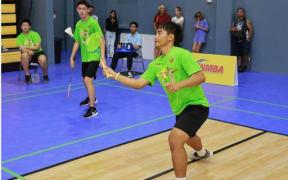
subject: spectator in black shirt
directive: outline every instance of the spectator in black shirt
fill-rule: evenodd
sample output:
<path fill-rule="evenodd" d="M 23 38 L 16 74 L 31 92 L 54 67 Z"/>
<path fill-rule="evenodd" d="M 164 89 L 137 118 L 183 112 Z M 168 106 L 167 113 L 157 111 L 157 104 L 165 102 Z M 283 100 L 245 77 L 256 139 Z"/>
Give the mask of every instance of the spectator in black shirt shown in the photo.
<path fill-rule="evenodd" d="M 250 52 L 251 40 L 253 33 L 253 29 L 251 21 L 246 18 L 245 11 L 243 8 L 238 8 L 237 11 L 237 18 L 232 22 L 232 26 L 230 30 L 231 32 L 232 47 L 231 47 L 233 56 L 237 56 L 238 62 L 238 72 L 242 72 L 246 71 L 248 65 Z"/>
<path fill-rule="evenodd" d="M 118 22 L 116 12 L 115 10 L 111 10 L 109 18 L 106 19 L 105 28 L 106 34 L 105 32 L 106 45 L 107 57 L 112 58 L 114 54 L 114 47 L 116 36 L 116 34 L 118 30 Z"/>

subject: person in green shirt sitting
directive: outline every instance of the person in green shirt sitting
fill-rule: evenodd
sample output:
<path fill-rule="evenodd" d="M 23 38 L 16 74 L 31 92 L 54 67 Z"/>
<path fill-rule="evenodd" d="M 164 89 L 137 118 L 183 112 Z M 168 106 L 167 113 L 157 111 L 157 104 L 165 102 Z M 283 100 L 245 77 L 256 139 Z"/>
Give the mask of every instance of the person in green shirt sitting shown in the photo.
<path fill-rule="evenodd" d="M 205 82 L 205 77 L 200 66 L 190 51 L 177 47 L 182 42 L 183 36 L 181 27 L 171 22 L 167 22 L 158 26 L 156 31 L 155 42 L 156 47 L 160 49 L 162 55 L 160 56 L 150 63 L 147 69 L 141 77 L 137 79 L 131 79 L 114 72 L 113 70 L 107 67 L 102 68 L 104 75 L 109 76 L 114 79 L 127 86 L 137 89 L 141 89 L 148 85 L 153 85 L 157 79 L 160 83 L 168 97 L 170 105 L 176 117 L 176 122 L 169 136 L 169 142 L 176 179 L 186 179 L 187 163 L 188 159 L 184 144 L 187 144 L 196 151 L 190 153 L 190 159 L 195 160 L 205 159 L 212 156 L 213 152 L 209 151 L 203 147 L 200 137 L 196 135 L 198 130 L 201 127 L 208 117 L 209 111 L 209 104 L 202 89 L 201 84 Z"/>
<path fill-rule="evenodd" d="M 103 34 L 101 29 L 97 21 L 90 17 L 88 13 L 88 9 L 90 6 L 88 2 L 84 0 L 80 0 L 77 4 L 77 11 L 81 19 L 76 23 L 75 31 L 73 36 L 75 41 L 74 44 L 70 59 L 70 65 L 72 69 L 75 67 L 75 56 L 80 46 L 81 49 L 82 71 L 82 79 L 86 88 L 88 95 L 88 97 L 81 102 L 80 101 L 80 106 L 85 105 L 89 105 L 87 112 L 82 116 L 85 118 L 89 118 L 98 115 L 98 111 L 95 107 L 95 103 L 97 103 L 97 99 L 95 97 L 95 88 L 92 81 L 96 78 L 96 73 L 99 66 L 106 65 L 105 54 L 105 42 Z"/>
<path fill-rule="evenodd" d="M 25 73 L 25 82 L 26 84 L 30 84 L 32 83 L 31 76 L 29 70 L 29 66 L 30 62 L 37 63 L 39 63 L 43 72 L 43 78 L 44 82 L 49 82 L 49 78 L 47 74 L 48 70 L 48 65 L 46 56 L 41 47 L 41 39 L 40 35 L 36 32 L 31 30 L 31 23 L 29 20 L 25 19 L 21 21 L 21 27 L 22 33 L 18 35 L 16 41 L 17 41 L 17 45 L 21 51 L 21 63 Z"/>

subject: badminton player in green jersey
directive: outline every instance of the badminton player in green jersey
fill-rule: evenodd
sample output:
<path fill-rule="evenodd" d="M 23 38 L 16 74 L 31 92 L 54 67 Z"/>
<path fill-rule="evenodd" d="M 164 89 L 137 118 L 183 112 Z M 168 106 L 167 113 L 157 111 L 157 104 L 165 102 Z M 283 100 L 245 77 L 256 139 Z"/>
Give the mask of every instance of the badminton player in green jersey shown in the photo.
<path fill-rule="evenodd" d="M 76 23 L 75 31 L 73 36 L 75 41 L 70 59 L 71 68 L 75 68 L 75 56 L 80 45 L 81 50 L 82 68 L 82 78 L 86 88 L 87 94 L 88 92 L 88 97 L 81 102 L 80 105 L 89 105 L 87 112 L 82 116 L 85 118 L 96 116 L 99 113 L 95 107 L 95 103 L 97 103 L 97 99 L 95 97 L 95 88 L 93 84 L 93 79 L 95 79 L 97 70 L 99 66 L 106 65 L 105 56 L 105 41 L 100 27 L 97 21 L 96 21 L 91 17 L 89 16 L 88 9 L 90 7 L 89 3 L 83 0 L 80 0 L 77 4 L 77 11 L 81 19 Z"/>
<path fill-rule="evenodd" d="M 169 142 L 176 179 L 186 180 L 187 162 L 187 154 L 183 144 L 187 144 L 196 151 L 190 154 L 191 159 L 196 160 L 205 159 L 211 157 L 213 153 L 205 149 L 202 145 L 201 139 L 197 134 L 198 129 L 201 127 L 208 117 L 209 109 L 209 104 L 202 89 L 201 85 L 205 80 L 205 76 L 196 60 L 193 56 L 190 51 L 176 47 L 181 42 L 183 37 L 181 27 L 171 22 L 158 25 L 155 38 L 155 46 L 161 50 L 162 55 L 160 56 L 150 63 L 147 69 L 139 79 L 131 79 L 114 72 L 113 70 L 107 67 L 102 68 L 104 75 L 108 75 L 123 84 L 136 89 L 140 89 L 148 85 L 153 85 L 157 79 L 160 83 L 168 97 L 170 105 L 176 117 L 176 122 L 169 136 Z"/>

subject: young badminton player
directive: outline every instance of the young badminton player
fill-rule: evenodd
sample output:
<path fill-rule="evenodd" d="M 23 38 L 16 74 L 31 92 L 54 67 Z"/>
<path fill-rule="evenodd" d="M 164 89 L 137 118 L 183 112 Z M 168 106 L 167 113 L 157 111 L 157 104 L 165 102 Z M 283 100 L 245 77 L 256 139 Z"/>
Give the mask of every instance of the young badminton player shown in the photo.
<path fill-rule="evenodd" d="M 205 81 L 205 77 L 198 63 L 190 52 L 181 48 L 175 47 L 182 41 L 183 37 L 181 27 L 171 22 L 167 22 L 158 26 L 156 33 L 155 44 L 161 51 L 162 55 L 150 63 L 149 66 L 142 76 L 138 79 L 131 79 L 114 72 L 113 70 L 107 67 L 102 68 L 104 75 L 108 75 L 123 84 L 136 89 L 140 89 L 147 85 L 153 85 L 157 78 L 168 96 L 171 107 L 176 116 L 176 122 L 169 136 L 169 142 L 176 179 L 186 179 L 187 161 L 188 160 L 184 144 L 186 143 L 197 152 L 189 154 L 191 159 L 196 160 L 205 159 L 211 157 L 213 153 L 205 149 L 202 145 L 201 139 L 197 134 L 198 130 L 206 120 L 208 117 L 209 109 L 209 105 L 202 89 L 201 84 Z"/>
<path fill-rule="evenodd" d="M 105 41 L 100 27 L 97 21 L 96 21 L 91 17 L 89 16 L 88 9 L 90 7 L 89 3 L 84 0 L 80 0 L 77 4 L 77 11 L 81 19 L 77 22 L 74 34 L 73 36 L 75 41 L 71 55 L 70 62 L 71 68 L 75 68 L 75 57 L 77 50 L 81 47 L 82 71 L 82 79 L 85 85 L 86 90 L 89 96 L 81 102 L 80 105 L 89 105 L 87 112 L 82 116 L 85 118 L 96 116 L 98 112 L 95 107 L 97 100 L 95 97 L 95 88 L 92 80 L 96 78 L 96 73 L 100 63 L 106 65 L 105 56 Z M 98 36 L 100 41 L 91 40 L 91 38 Z"/>

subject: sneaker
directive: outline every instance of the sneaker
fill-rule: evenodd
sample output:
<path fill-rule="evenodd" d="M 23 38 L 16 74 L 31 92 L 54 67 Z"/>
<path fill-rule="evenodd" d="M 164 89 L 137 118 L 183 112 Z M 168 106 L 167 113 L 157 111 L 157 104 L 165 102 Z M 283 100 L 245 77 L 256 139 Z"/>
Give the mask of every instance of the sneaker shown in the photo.
<path fill-rule="evenodd" d="M 43 78 L 44 82 L 47 83 L 50 81 L 48 75 L 44 75 Z"/>
<path fill-rule="evenodd" d="M 9 50 L 3 46 L 1 46 L 1 52 L 7 52 Z"/>
<path fill-rule="evenodd" d="M 133 76 L 131 72 L 132 71 L 128 71 L 128 77 L 130 78 L 134 77 Z"/>
<path fill-rule="evenodd" d="M 197 160 L 206 159 L 213 156 L 213 152 L 211 152 L 207 150 L 205 150 L 206 152 L 207 153 L 203 156 L 199 156 L 197 152 L 191 152 L 189 157 L 190 157 L 191 160 Z"/>
<path fill-rule="evenodd" d="M 32 82 L 31 75 L 25 75 L 25 83 L 27 84 L 31 84 Z"/>
<path fill-rule="evenodd" d="M 81 102 L 80 101 L 80 106 L 89 105 L 89 97 L 86 98 L 86 99 Z M 98 102 L 98 101 L 95 97 L 95 104 L 99 103 Z"/>
<path fill-rule="evenodd" d="M 247 70 L 247 66 L 238 66 L 238 72 L 245 72 Z"/>
<path fill-rule="evenodd" d="M 96 108 L 94 107 L 90 107 L 87 111 L 83 116 L 83 118 L 90 118 L 94 116 L 97 116 L 98 114 L 98 112 Z"/>

